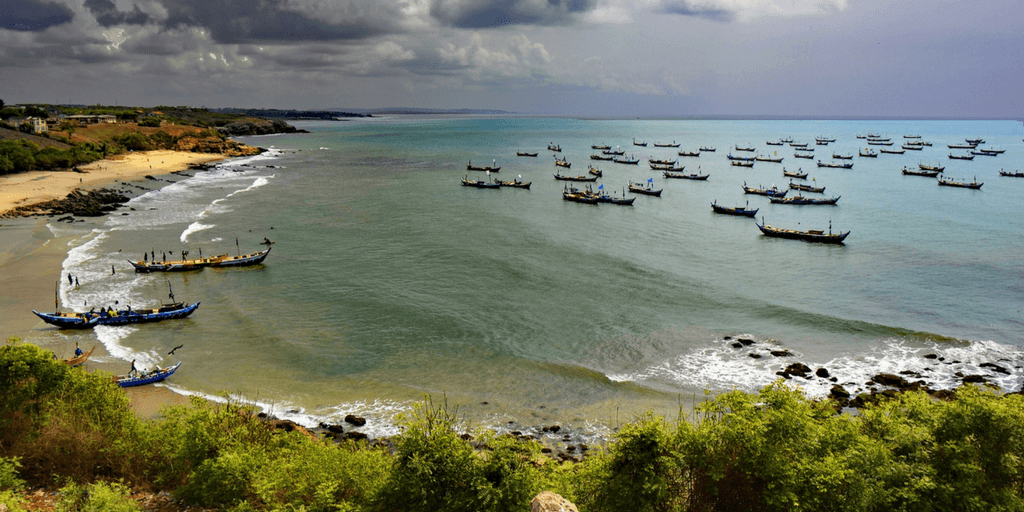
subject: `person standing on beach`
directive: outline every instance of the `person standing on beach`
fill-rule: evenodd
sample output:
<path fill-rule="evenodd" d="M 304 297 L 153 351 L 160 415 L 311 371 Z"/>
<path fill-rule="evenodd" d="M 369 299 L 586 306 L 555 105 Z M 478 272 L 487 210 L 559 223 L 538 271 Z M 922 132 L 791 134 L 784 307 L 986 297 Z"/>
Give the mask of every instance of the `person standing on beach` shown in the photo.
<path fill-rule="evenodd" d="M 111 265 L 112 275 L 113 275 L 117 274 L 116 273 L 114 265 L 113 264 Z"/>
<path fill-rule="evenodd" d="M 131 366 L 128 376 L 133 376 L 137 374 L 137 370 L 135 366 L 135 360 L 134 358 L 131 362 Z"/>
<path fill-rule="evenodd" d="M 69 273 L 67 277 L 68 277 L 69 285 L 72 285 L 73 283 L 73 278 L 71 274 Z"/>
<path fill-rule="evenodd" d="M 79 283 L 79 279 L 76 277 L 75 276 L 74 283 L 76 288 L 78 288 L 80 286 Z"/>

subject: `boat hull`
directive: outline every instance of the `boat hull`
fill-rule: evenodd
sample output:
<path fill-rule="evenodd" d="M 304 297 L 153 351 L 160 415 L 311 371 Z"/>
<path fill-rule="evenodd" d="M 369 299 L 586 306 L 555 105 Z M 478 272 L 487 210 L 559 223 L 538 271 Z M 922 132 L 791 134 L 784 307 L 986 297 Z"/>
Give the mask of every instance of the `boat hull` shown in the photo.
<path fill-rule="evenodd" d="M 115 377 L 115 381 L 119 387 L 131 387 L 144 385 L 162 381 L 171 376 L 181 364 L 181 361 L 172 366 L 144 377 L 140 376 L 123 376 Z"/>
<path fill-rule="evenodd" d="M 126 309 L 117 311 L 112 315 L 105 312 L 95 313 L 75 313 L 67 314 L 32 312 L 47 323 L 65 329 L 80 329 L 91 328 L 98 325 L 119 326 L 154 322 L 171 319 L 181 319 L 190 315 L 199 307 L 200 302 L 172 308 L 168 307 L 146 310 L 132 310 Z"/>

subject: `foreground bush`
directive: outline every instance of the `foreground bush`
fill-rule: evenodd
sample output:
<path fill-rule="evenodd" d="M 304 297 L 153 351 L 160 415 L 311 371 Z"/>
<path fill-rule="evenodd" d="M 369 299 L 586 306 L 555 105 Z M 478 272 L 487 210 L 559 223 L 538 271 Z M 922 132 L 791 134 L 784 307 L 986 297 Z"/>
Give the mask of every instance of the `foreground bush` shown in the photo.
<path fill-rule="evenodd" d="M 973 387 L 960 388 L 954 401 L 936 401 L 922 393 L 906 393 L 864 408 L 857 415 L 839 414 L 831 403 L 812 401 L 779 381 L 756 394 L 725 393 L 697 406 L 689 420 L 673 423 L 649 414 L 620 429 L 606 447 L 593 450 L 582 463 L 558 463 L 543 457 L 539 443 L 467 428 L 447 402 L 423 401 L 402 419 L 402 433 L 392 438 L 388 449 L 350 440 L 338 445 L 297 431 L 275 430 L 248 407 L 194 400 L 192 406 L 167 408 L 159 421 L 139 421 L 128 409 L 125 395 L 105 376 L 67 368 L 47 352 L 31 346 L 9 344 L 0 350 L 0 504 L 18 511 L 23 480 L 39 483 L 68 480 L 67 509 L 121 510 L 133 510 L 121 480 L 137 486 L 168 490 L 190 503 L 230 510 L 379 511 L 528 511 L 530 498 L 543 490 L 558 492 L 589 512 L 632 510 L 647 511 L 819 510 L 858 511 L 1024 510 L 1024 398 Z"/>

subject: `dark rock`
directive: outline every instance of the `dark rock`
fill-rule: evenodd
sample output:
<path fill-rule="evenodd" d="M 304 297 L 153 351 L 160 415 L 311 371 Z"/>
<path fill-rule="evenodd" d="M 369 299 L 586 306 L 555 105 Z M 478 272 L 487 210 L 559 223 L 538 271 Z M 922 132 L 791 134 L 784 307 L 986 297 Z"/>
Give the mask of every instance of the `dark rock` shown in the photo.
<path fill-rule="evenodd" d="M 740 343 L 736 342 L 731 344 L 731 347 L 734 348 L 738 349 L 743 348 L 744 345 Z"/>
<path fill-rule="evenodd" d="M 514 436 L 518 437 L 522 436 L 522 432 L 520 431 L 511 431 L 510 433 Z"/>
<path fill-rule="evenodd" d="M 460 438 L 466 441 L 470 441 L 473 440 L 473 436 L 471 434 L 465 433 L 461 435 Z"/>
<path fill-rule="evenodd" d="M 327 425 L 325 428 L 330 432 L 337 434 L 341 434 L 344 433 L 342 426 L 338 425 Z"/>
<path fill-rule="evenodd" d="M 772 356 L 779 357 L 790 357 L 794 355 L 788 350 L 773 350 L 769 352 Z"/>
<path fill-rule="evenodd" d="M 923 357 L 927 359 L 938 359 L 939 356 L 937 354 L 931 353 L 924 356 Z"/>
<path fill-rule="evenodd" d="M 993 371 L 999 373 L 1006 375 L 1009 375 L 1010 373 L 1007 369 L 1001 366 L 997 365 L 993 363 L 981 363 L 980 367 L 984 368 L 988 368 Z"/>
<path fill-rule="evenodd" d="M 790 374 L 784 371 L 779 371 L 775 373 L 775 374 L 783 377 L 788 380 L 792 379 L 791 378 Z"/>
<path fill-rule="evenodd" d="M 830 391 L 830 396 L 838 400 L 848 400 L 850 396 L 850 393 L 844 389 L 841 385 L 834 385 Z"/>
<path fill-rule="evenodd" d="M 899 388 L 906 387 L 909 383 L 902 377 L 895 375 L 886 373 L 882 373 L 872 377 L 872 381 L 882 385 Z"/>
<path fill-rule="evenodd" d="M 365 440 L 368 438 L 367 434 L 359 432 L 349 432 L 345 435 L 347 439 L 356 440 Z"/>
<path fill-rule="evenodd" d="M 757 341 L 756 340 L 750 337 L 745 336 L 741 337 L 734 338 L 744 346 L 749 346 L 755 343 Z"/>
<path fill-rule="evenodd" d="M 553 450 L 551 448 L 547 447 L 542 447 L 541 450 L 541 452 L 546 454 L 551 453 L 552 453 Z"/>
<path fill-rule="evenodd" d="M 366 422 L 365 418 L 359 417 L 349 414 L 344 419 L 345 422 L 354 425 L 358 427 L 363 426 L 367 423 Z"/>
<path fill-rule="evenodd" d="M 821 378 L 826 378 L 830 377 L 830 375 L 829 371 L 825 368 L 821 367 L 822 368 L 818 368 L 815 372 L 815 375 Z"/>
<path fill-rule="evenodd" d="M 802 363 L 799 362 L 788 365 L 784 371 L 787 375 L 793 375 L 806 378 L 811 371 L 809 367 Z"/>
<path fill-rule="evenodd" d="M 988 382 L 988 380 L 985 376 L 981 375 L 967 375 L 962 378 L 964 383 L 981 383 Z"/>
<path fill-rule="evenodd" d="M 553 425 L 549 427 L 545 427 L 544 431 L 548 431 L 552 433 L 556 433 L 560 431 L 561 427 L 558 425 Z"/>
<path fill-rule="evenodd" d="M 748 357 L 755 359 L 759 359 L 762 358 L 762 355 L 755 353 L 750 353 L 749 352 Z"/>
<path fill-rule="evenodd" d="M 832 377 L 828 379 L 828 380 L 832 382 L 838 382 L 838 379 L 836 377 Z"/>

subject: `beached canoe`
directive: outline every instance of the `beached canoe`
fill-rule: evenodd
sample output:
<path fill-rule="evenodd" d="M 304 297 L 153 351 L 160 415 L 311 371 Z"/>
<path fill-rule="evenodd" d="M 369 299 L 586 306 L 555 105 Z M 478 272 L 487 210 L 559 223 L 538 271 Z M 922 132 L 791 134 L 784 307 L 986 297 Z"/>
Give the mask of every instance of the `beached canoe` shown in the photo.
<path fill-rule="evenodd" d="M 156 371 L 150 372 L 138 372 L 134 375 L 117 376 L 113 378 L 119 387 L 131 387 L 149 384 L 161 381 L 172 375 L 178 368 L 181 365 L 181 361 L 172 366 L 167 368 L 161 368 L 157 367 Z"/>
<path fill-rule="evenodd" d="M 184 318 L 192 314 L 199 306 L 199 302 L 188 304 L 178 302 L 155 308 L 138 310 L 129 308 L 118 310 L 110 309 L 80 313 L 74 312 L 68 312 L 44 313 L 33 310 L 33 312 L 46 323 L 67 329 L 81 329 L 90 328 L 99 325 L 117 326 Z"/>
<path fill-rule="evenodd" d="M 91 355 L 95 349 L 95 344 L 89 351 L 76 356 L 72 358 L 65 359 L 62 361 L 70 367 L 76 367 L 81 365 L 85 363 Z"/>

